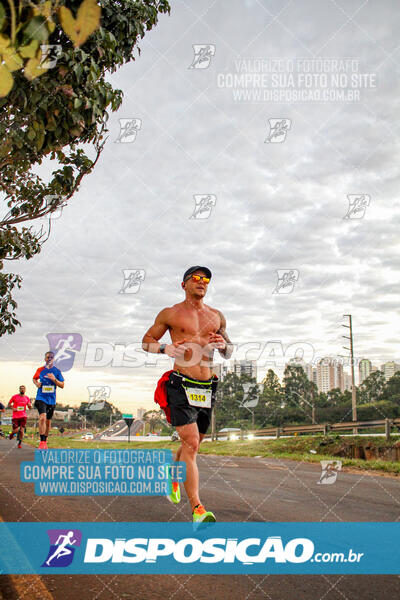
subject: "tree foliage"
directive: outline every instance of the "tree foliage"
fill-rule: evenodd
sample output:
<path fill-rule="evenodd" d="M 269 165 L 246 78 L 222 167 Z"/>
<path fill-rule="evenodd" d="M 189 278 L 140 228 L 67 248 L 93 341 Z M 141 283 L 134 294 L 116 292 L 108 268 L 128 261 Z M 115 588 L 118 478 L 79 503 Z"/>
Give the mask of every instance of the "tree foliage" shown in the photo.
<path fill-rule="evenodd" d="M 265 417 L 265 403 L 260 402 L 260 391 L 255 379 L 246 374 L 239 376 L 234 373 L 229 373 L 219 385 L 217 390 L 216 415 L 217 428 L 220 429 L 226 427 L 241 427 L 245 429 L 251 428 L 256 422 L 260 423 Z M 254 399 L 257 403 L 256 406 L 251 406 Z"/>
<path fill-rule="evenodd" d="M 382 395 L 385 388 L 385 378 L 383 372 L 378 370 L 371 373 L 362 383 L 359 387 L 359 400 L 361 404 L 366 404 L 378 401 L 378 400 L 382 399 Z"/>
<path fill-rule="evenodd" d="M 247 411 L 243 406 L 244 386 L 252 381 L 246 374 L 240 377 L 231 372 L 218 386 L 216 410 L 216 420 L 217 430 L 226 427 L 237 427 L 244 430 L 254 428 L 259 429 L 271 426 L 306 424 L 312 423 L 312 408 L 315 407 L 316 423 L 332 423 L 352 420 L 352 396 L 349 390 L 341 391 L 338 387 L 325 393 L 319 392 L 313 382 L 309 381 L 301 366 L 287 365 L 281 385 L 273 369 L 269 369 L 263 381 L 262 389 L 254 386 L 254 393 L 259 401 L 253 409 Z M 365 380 L 357 390 L 357 415 L 359 420 L 369 420 L 400 417 L 400 372 L 396 373 L 386 382 L 381 372 L 374 372 Z"/>
<path fill-rule="evenodd" d="M 158 427 L 164 428 L 167 424 L 165 414 L 162 410 L 151 410 L 146 412 L 143 416 L 143 421 L 149 424 L 150 432 L 155 432 L 155 429 Z"/>
<path fill-rule="evenodd" d="M 0 190 L 5 208 L 0 213 L 0 301 L 1 305 L 0 334 L 13 333 L 19 323 L 15 314 L 16 303 L 13 299 L 13 290 L 21 284 L 20 276 L 2 272 L 6 260 L 30 259 L 39 252 L 49 232 L 42 227 L 34 228 L 33 224 L 43 217 L 49 216 L 67 202 L 79 187 L 83 177 L 93 169 L 104 147 L 109 111 L 116 111 L 122 102 L 122 91 L 114 88 L 106 79 L 107 75 L 132 59 L 139 40 L 157 24 L 159 15 L 170 11 L 168 0 L 100 0 L 97 5 L 94 0 L 36 1 L 20 1 L 17 8 L 13 0 L 0 0 L 0 53 L 2 57 L 0 80 L 3 81 L 4 69 L 8 70 L 13 83 L 8 91 L 4 89 L 0 101 Z M 56 63 L 52 68 L 43 67 L 43 44 L 57 49 Z M 46 178 L 37 173 L 41 164 L 52 174 Z M 100 25 L 96 27 L 95 11 L 101 9 Z"/>
<path fill-rule="evenodd" d="M 114 422 L 122 418 L 122 414 L 118 408 L 111 403 L 105 400 L 104 407 L 100 410 L 88 410 L 89 402 L 82 402 L 77 410 L 77 414 L 81 416 L 81 417 L 85 416 L 87 425 L 92 426 L 102 427 L 106 427 L 110 422 L 110 417 L 111 415 Z"/>
<path fill-rule="evenodd" d="M 35 79 L 51 68 L 47 55 L 50 38 L 55 32 L 57 24 L 76 47 L 82 45 L 93 32 L 99 27 L 100 21 L 101 9 L 95 0 L 83 0 L 77 9 L 75 17 L 71 10 L 60 1 L 44 0 L 40 2 L 19 2 L 17 8 L 13 0 L 6 2 L 0 1 L 0 53 L 2 60 L 0 68 L 0 98 L 8 95 L 14 84 L 13 73 L 19 71 L 29 80 Z"/>

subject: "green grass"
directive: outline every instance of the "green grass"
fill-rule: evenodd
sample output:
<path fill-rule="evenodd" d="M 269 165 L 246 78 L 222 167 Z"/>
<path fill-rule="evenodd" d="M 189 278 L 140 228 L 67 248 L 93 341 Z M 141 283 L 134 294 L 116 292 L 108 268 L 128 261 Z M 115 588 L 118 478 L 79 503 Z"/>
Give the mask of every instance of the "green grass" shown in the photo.
<path fill-rule="evenodd" d="M 234 442 L 218 442 L 202 444 L 200 453 L 207 454 L 237 456 L 247 456 L 251 457 L 258 456 L 264 458 L 274 458 L 313 463 L 318 463 L 322 460 L 341 460 L 342 466 L 367 471 L 374 471 L 383 472 L 400 475 L 400 462 L 393 462 L 380 459 L 370 460 L 357 459 L 341 457 L 327 452 L 322 453 L 316 449 L 316 454 L 311 453 L 310 449 L 315 449 L 311 443 L 305 445 L 311 446 L 308 450 L 299 448 L 302 444 L 294 444 L 293 448 L 290 445 L 291 438 L 288 444 L 286 439 L 285 443 L 281 444 L 280 440 L 268 440 L 245 442 L 238 441 Z"/>
<path fill-rule="evenodd" d="M 265 440 L 248 440 L 205 442 L 200 447 L 200 454 L 253 457 L 255 456 L 318 463 L 322 460 L 341 460 L 343 466 L 364 471 L 371 471 L 384 472 L 396 475 L 400 474 L 400 462 L 394 462 L 381 459 L 369 460 L 358 459 L 342 456 L 338 453 L 349 452 L 350 445 L 365 446 L 373 445 L 375 448 L 388 449 L 393 447 L 398 440 L 394 439 L 387 442 L 385 438 L 367 437 L 347 437 L 314 435 L 315 436 L 302 436 Z M 139 442 L 132 439 L 132 443 L 120 442 L 88 441 L 77 439 L 79 434 L 75 434 L 70 437 L 61 436 L 58 432 L 54 432 L 49 439 L 49 446 L 56 448 L 109 448 L 124 449 L 163 448 L 175 450 L 179 447 L 179 442 L 162 441 L 154 443 L 154 441 Z M 24 440 L 36 448 L 38 440 L 27 436 Z M 311 450 L 317 452 L 312 454 Z"/>

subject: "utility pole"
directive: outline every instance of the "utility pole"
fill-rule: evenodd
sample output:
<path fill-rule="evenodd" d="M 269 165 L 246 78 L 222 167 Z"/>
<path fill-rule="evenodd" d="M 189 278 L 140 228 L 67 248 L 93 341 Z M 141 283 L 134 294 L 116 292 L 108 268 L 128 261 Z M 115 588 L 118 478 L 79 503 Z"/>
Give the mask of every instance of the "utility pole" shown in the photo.
<path fill-rule="evenodd" d="M 354 360 L 353 338 L 352 321 L 352 314 L 345 314 L 344 317 L 348 317 L 349 321 L 349 325 L 341 325 L 344 327 L 349 329 L 350 336 L 341 336 L 350 341 L 350 348 L 344 347 L 345 349 L 350 351 L 351 365 L 352 391 L 352 419 L 355 423 L 357 420 L 356 391 L 355 383 Z M 353 434 L 357 435 L 358 431 L 357 427 L 353 427 Z"/>

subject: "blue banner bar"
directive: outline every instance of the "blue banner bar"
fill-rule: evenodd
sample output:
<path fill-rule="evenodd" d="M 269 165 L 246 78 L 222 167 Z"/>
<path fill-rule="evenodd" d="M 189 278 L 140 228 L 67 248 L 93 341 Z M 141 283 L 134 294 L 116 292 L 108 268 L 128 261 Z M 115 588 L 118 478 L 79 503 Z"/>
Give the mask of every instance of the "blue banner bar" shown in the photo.
<path fill-rule="evenodd" d="M 370 523 L 220 523 L 196 525 L 189 523 L 128 523 L 21 523 L 0 523 L 0 548 L 8 550 L 0 552 L 0 572 L 12 574 L 164 574 L 400 574 L 400 522 Z"/>
<path fill-rule="evenodd" d="M 172 489 L 172 480 L 184 482 L 186 478 L 186 466 L 184 462 L 174 462 L 171 450 L 152 450 L 78 449 L 67 450 L 56 449 L 44 451 L 35 451 L 35 461 L 20 462 L 21 481 L 35 484 L 35 494 L 43 496 L 100 496 L 169 495 Z"/>

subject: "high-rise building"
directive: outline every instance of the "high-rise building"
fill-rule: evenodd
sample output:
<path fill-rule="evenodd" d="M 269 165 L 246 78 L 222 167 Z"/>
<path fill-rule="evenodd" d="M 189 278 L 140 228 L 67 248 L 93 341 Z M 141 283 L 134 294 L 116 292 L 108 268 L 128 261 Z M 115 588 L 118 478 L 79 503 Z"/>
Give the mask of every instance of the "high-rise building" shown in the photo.
<path fill-rule="evenodd" d="M 342 363 L 336 359 L 331 357 L 323 357 L 317 364 L 317 378 L 316 376 L 318 390 L 325 393 L 335 388 L 339 388 L 341 392 L 345 390 L 345 385 L 343 367 Z"/>
<path fill-rule="evenodd" d="M 234 359 L 230 372 L 232 372 L 239 376 L 246 374 L 253 378 L 257 379 L 257 367 L 256 360 L 238 360 Z"/>
<path fill-rule="evenodd" d="M 306 364 L 305 367 L 303 367 L 308 379 L 312 382 L 316 384 L 317 376 L 317 371 L 315 367 L 312 367 L 314 366 L 310 364 Z"/>
<path fill-rule="evenodd" d="M 312 368 L 312 381 L 317 387 L 317 368 L 313 367 Z"/>
<path fill-rule="evenodd" d="M 317 369 L 311 364 L 307 363 L 301 358 L 291 358 L 287 364 L 289 366 L 298 366 L 302 367 L 307 376 L 308 379 L 316 384 L 317 384 Z"/>
<path fill-rule="evenodd" d="M 341 362 L 337 362 L 334 369 L 334 386 L 335 388 L 339 388 L 342 393 L 345 389 L 344 374 L 343 365 Z"/>
<path fill-rule="evenodd" d="M 321 359 L 317 364 L 317 387 L 320 392 L 328 392 L 331 388 L 331 366 L 326 359 Z"/>
<path fill-rule="evenodd" d="M 306 364 L 302 357 L 300 358 L 295 357 L 291 358 L 287 364 L 287 365 L 292 366 L 300 366 L 304 368 Z"/>
<path fill-rule="evenodd" d="M 397 371 L 400 371 L 400 364 L 397 363 L 393 361 L 389 361 L 381 365 L 381 370 L 383 373 L 386 380 L 386 381 L 392 377 Z"/>
<path fill-rule="evenodd" d="M 368 359 L 361 359 L 359 362 L 359 384 L 360 384 L 369 376 L 372 371 L 372 364 L 370 360 Z"/>
<path fill-rule="evenodd" d="M 137 409 L 137 413 L 136 418 L 140 420 L 140 418 L 141 420 L 146 412 L 147 412 L 145 408 L 140 407 L 140 408 Z"/>
<path fill-rule="evenodd" d="M 343 377 L 344 375 L 344 390 L 352 391 L 352 380 L 351 375 L 345 372 L 344 371 Z"/>

